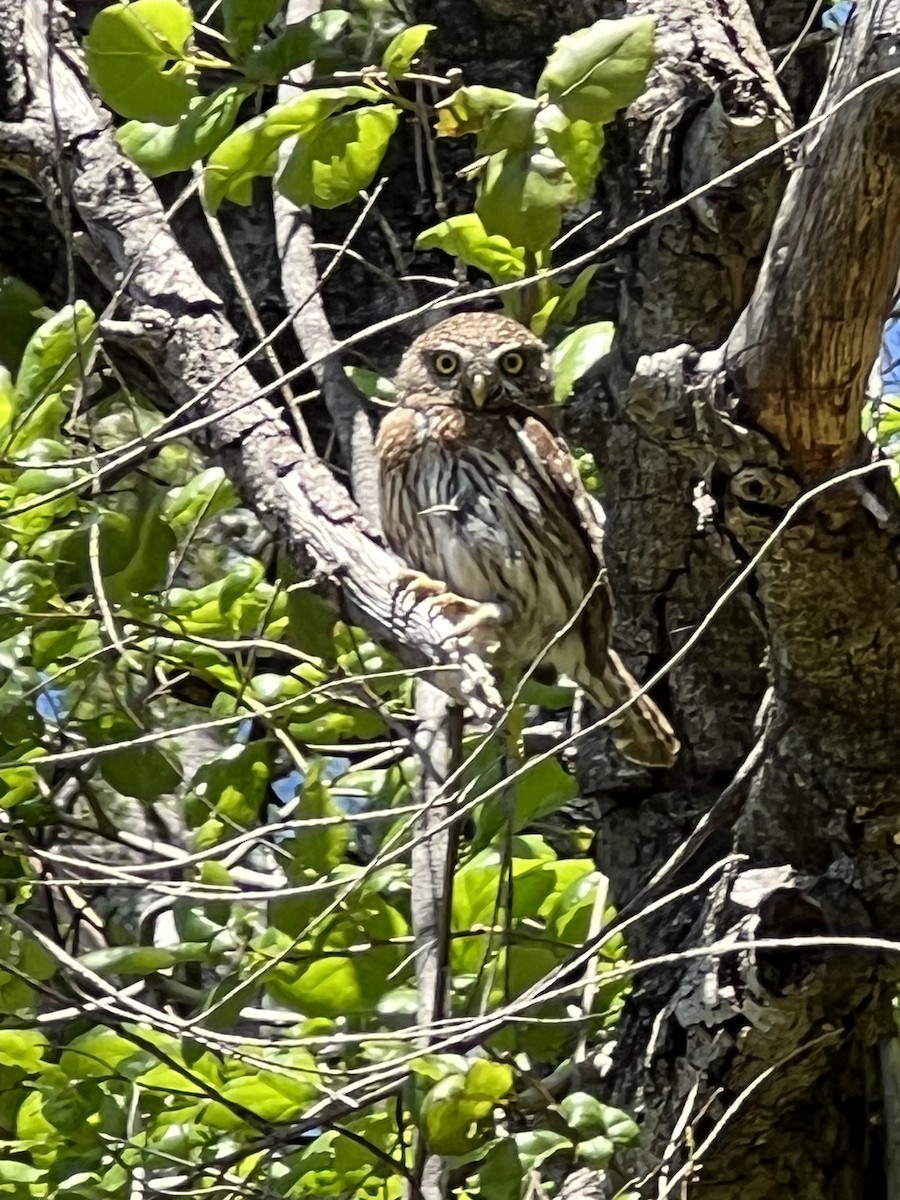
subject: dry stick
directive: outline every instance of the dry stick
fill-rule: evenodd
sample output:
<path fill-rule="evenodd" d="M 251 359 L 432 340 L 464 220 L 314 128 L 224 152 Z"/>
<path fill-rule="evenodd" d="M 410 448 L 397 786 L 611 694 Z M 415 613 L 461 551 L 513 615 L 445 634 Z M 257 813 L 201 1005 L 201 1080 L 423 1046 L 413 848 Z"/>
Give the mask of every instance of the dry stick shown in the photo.
<path fill-rule="evenodd" d="M 416 949 L 415 967 L 418 993 L 418 1021 L 422 1031 L 423 1050 L 432 1041 L 434 1026 L 448 1015 L 450 930 L 453 876 L 458 855 L 459 821 L 454 819 L 455 797 L 444 794 L 444 784 L 459 770 L 462 754 L 463 708 L 449 703 L 445 694 L 422 680 L 416 688 L 416 714 L 418 726 L 414 741 L 421 762 L 419 802 L 422 806 L 417 829 L 422 836 L 414 843 L 412 851 L 411 913 Z M 423 1137 L 417 1135 L 412 1180 L 426 1200 L 440 1200 L 445 1193 L 443 1185 L 444 1166 L 439 1155 L 428 1155 Z"/>
<path fill-rule="evenodd" d="M 249 323 L 264 349 L 265 355 L 276 379 L 280 379 L 285 373 L 274 346 L 266 341 L 266 331 L 242 275 L 218 217 L 204 205 L 203 212 L 208 229 L 223 261 Z M 308 453 L 316 452 L 299 404 L 290 386 L 285 383 L 281 389 L 282 398 L 293 419 L 297 439 Z M 193 175 L 199 189 L 202 179 L 202 171 L 196 166 Z"/>
<path fill-rule="evenodd" d="M 375 459 L 371 426 L 357 390 L 347 377 L 335 352 L 337 344 L 325 311 L 313 248 L 314 238 L 308 211 L 304 213 L 275 187 L 273 203 L 276 237 L 281 265 L 282 287 L 288 306 L 293 312 L 294 331 L 307 360 L 315 363 L 312 369 L 333 422 L 339 445 L 349 464 L 353 495 L 364 518 L 375 529 L 380 529 L 377 463 Z M 312 67 L 308 65 L 294 70 L 278 90 L 278 102 L 287 102 L 295 97 L 300 87 L 309 83 Z M 320 0 L 288 0 L 284 18 L 289 25 L 308 19 L 321 9 Z M 279 162 L 283 166 L 293 149 L 293 141 L 287 141 L 279 150 Z M 374 204 L 374 196 L 368 202 L 347 240 L 351 239 Z"/>

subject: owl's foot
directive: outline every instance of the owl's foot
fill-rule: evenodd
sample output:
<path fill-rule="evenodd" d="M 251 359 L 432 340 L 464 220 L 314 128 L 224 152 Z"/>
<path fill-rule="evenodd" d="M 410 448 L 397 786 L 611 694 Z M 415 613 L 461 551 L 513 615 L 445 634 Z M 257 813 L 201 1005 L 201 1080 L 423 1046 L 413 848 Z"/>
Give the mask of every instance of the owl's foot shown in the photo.
<path fill-rule="evenodd" d="M 427 599 L 448 592 L 447 586 L 445 582 L 431 577 L 421 572 L 406 568 L 402 568 L 398 573 L 398 599 L 402 596 L 410 598 L 410 607 Z"/>
<path fill-rule="evenodd" d="M 502 707 L 502 700 L 488 665 L 501 646 L 500 630 L 508 615 L 500 603 L 474 601 L 451 592 L 445 583 L 414 571 L 404 570 L 399 577 L 402 585 L 397 598 L 408 611 L 420 604 L 428 604 L 429 617 L 438 633 L 438 642 L 446 648 L 450 661 L 462 668 L 461 693 L 476 713 L 482 715 Z"/>
<path fill-rule="evenodd" d="M 441 644 L 455 641 L 465 645 L 467 652 L 476 652 L 489 661 L 499 648 L 501 626 L 507 618 L 506 610 L 501 603 L 476 601 L 460 596 L 449 589 L 446 583 L 419 572 L 405 569 L 398 573 L 400 586 L 395 600 L 408 611 L 420 604 L 427 604 L 432 620 L 443 618 L 451 625 L 438 639 Z"/>

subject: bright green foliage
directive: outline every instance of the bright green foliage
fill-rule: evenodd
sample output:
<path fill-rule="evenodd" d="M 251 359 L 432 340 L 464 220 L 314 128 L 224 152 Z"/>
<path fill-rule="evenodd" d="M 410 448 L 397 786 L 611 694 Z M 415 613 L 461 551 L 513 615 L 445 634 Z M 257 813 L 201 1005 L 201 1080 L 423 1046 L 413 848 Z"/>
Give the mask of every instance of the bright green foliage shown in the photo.
<path fill-rule="evenodd" d="M 134 118 L 119 129 L 120 146 L 152 177 L 186 169 L 207 159 L 203 199 L 214 212 L 225 198 L 244 205 L 251 203 L 253 179 L 275 175 L 279 145 L 290 138 L 295 146 L 275 185 L 293 202 L 329 208 L 351 201 L 371 182 L 397 125 L 402 103 L 393 86 L 419 52 L 431 27 L 414 27 L 399 34 L 386 49 L 383 82 L 376 80 L 298 94 L 298 99 L 269 109 L 262 118 L 250 116 L 233 132 L 242 104 L 326 52 L 347 26 L 349 15 L 341 10 L 324 11 L 272 33 L 269 28 L 280 12 L 281 4 L 229 0 L 220 11 L 225 59 L 191 48 L 195 30 L 190 12 L 179 0 L 136 0 L 102 10 L 95 19 L 85 46 L 92 81 L 103 99 L 120 115 Z M 201 90 L 204 70 L 231 68 L 242 78 L 207 95 Z M 340 111 L 352 105 L 363 105 L 346 114 Z"/>
<path fill-rule="evenodd" d="M 328 55 L 353 23 L 351 14 L 338 9 L 316 13 L 300 23 L 278 27 L 280 3 L 228 0 L 220 9 L 224 60 L 191 49 L 193 29 L 189 11 L 177 0 L 139 0 L 101 10 L 86 42 L 92 79 L 104 100 L 121 115 L 135 117 L 118 131 L 122 148 L 152 177 L 204 163 L 203 198 L 213 213 L 225 200 L 244 205 L 252 203 L 254 179 L 274 177 L 274 186 L 295 204 L 331 208 L 353 201 L 375 178 L 404 109 L 419 114 L 400 89 L 434 27 L 423 24 L 400 30 L 382 50 L 379 67 L 364 74 L 364 82 L 314 89 L 236 124 L 243 106 L 296 68 Z M 647 18 L 604 20 L 559 40 L 540 77 L 533 97 L 482 85 L 461 87 L 437 105 L 436 134 L 447 138 L 476 134 L 479 156 L 470 173 L 476 182 L 475 211 L 450 217 L 418 235 L 418 249 L 440 249 L 503 285 L 535 275 L 533 287 L 504 294 L 505 309 L 542 335 L 549 326 L 571 324 L 596 268 L 589 267 L 565 287 L 548 276 L 554 243 L 566 213 L 590 196 L 602 164 L 603 128 L 640 93 L 653 58 L 653 23 Z M 584 336 L 564 361 L 557 395 L 564 400 L 582 371 L 609 347 L 597 336 Z M 201 90 L 204 70 L 229 65 L 242 78 L 207 94 Z M 279 169 L 279 150 L 285 142 L 291 151 Z"/>
<path fill-rule="evenodd" d="M 134 0 L 129 4 L 114 4 L 97 14 L 85 43 L 85 51 L 93 82 L 107 103 L 122 116 L 163 123 L 176 123 L 196 93 L 196 84 L 189 54 L 193 25 L 190 11 L 176 0 Z"/>
<path fill-rule="evenodd" d="M 453 218 L 420 234 L 417 245 L 422 248 L 438 247 L 491 275 L 497 284 L 550 268 L 553 245 L 565 213 L 589 196 L 602 165 L 603 127 L 639 95 L 653 58 L 653 22 L 645 17 L 603 21 L 560 39 L 538 81 L 534 98 L 486 86 L 462 87 L 439 105 L 438 135 L 452 138 L 475 133 L 480 157 L 471 172 L 477 179 L 475 215 Z M 534 290 L 506 294 L 507 310 L 541 334 L 551 320 L 561 323 L 571 320 L 591 275 L 579 277 L 567 291 L 539 276 Z"/>
<path fill-rule="evenodd" d="M 411 68 L 429 35 L 436 27 L 432 25 L 422 24 L 404 29 L 391 40 L 382 57 L 381 64 L 382 68 L 390 78 L 396 80 L 402 78 Z"/>
<path fill-rule="evenodd" d="M 154 177 L 176 171 L 189 169 L 195 161 L 204 157 L 217 147 L 233 127 L 241 105 L 249 90 L 233 84 L 220 89 L 208 97 L 195 96 L 189 101 L 187 110 L 175 124 L 155 124 L 148 121 L 131 121 L 122 126 L 118 133 L 118 139 L 122 148 L 149 176 Z"/>
<path fill-rule="evenodd" d="M 471 213 L 449 218 L 418 236 L 416 244 L 419 249 L 441 248 L 466 264 L 480 269 L 499 282 L 522 278 L 525 272 L 525 258 L 524 249 L 515 247 L 506 237 L 488 235 L 479 214 Z"/>
<path fill-rule="evenodd" d="M 599 322 L 580 327 L 561 341 L 552 351 L 551 356 L 555 378 L 555 397 L 557 401 L 564 401 L 570 396 L 578 379 L 608 352 L 615 329 L 609 322 Z"/>
<path fill-rule="evenodd" d="M 5 511 L 0 614 L 0 799 L 9 823 L 0 845 L 0 1103 L 0 1187 L 13 1196 L 53 1196 L 60 1180 L 77 1200 L 126 1193 L 140 1170 L 156 1181 L 180 1173 L 215 1186 L 220 1156 L 234 1154 L 238 1176 L 276 1196 L 401 1197 L 412 1158 L 412 1124 L 439 1154 L 464 1157 L 468 1194 L 490 1196 L 513 1151 L 502 1149 L 496 1124 L 523 1085 L 522 1067 L 538 1071 L 571 1053 L 578 1033 L 567 1024 L 501 1026 L 468 1056 L 428 1055 L 417 1060 L 399 1103 L 371 1103 L 273 1156 L 257 1140 L 315 1116 L 316 1106 L 372 1069 L 406 1063 L 411 1045 L 391 1034 L 416 1022 L 407 815 L 417 768 L 403 752 L 388 765 L 366 766 L 369 748 L 411 717 L 412 688 L 395 660 L 361 631 L 341 622 L 309 591 L 273 577 L 268 562 L 223 541 L 224 522 L 241 514 L 233 487 L 185 443 L 160 442 L 149 462 L 106 483 L 96 469 L 139 436 L 152 442 L 161 420 L 140 398 L 102 381 L 96 321 L 83 302 L 47 315 L 34 295 L 10 282 L 2 294 L 22 299 L 20 330 L 32 330 L 5 377 L 0 478 Z M 451 963 L 454 1016 L 497 1010 L 536 986 L 583 945 L 603 881 L 585 858 L 561 858 L 531 828 L 574 796 L 574 782 L 554 760 L 533 765 L 510 790 L 504 787 L 505 746 L 491 741 L 470 761 L 467 778 L 480 780 L 473 835 L 454 879 Z M 128 898 L 85 935 L 63 892 L 35 890 L 37 857 L 73 821 L 90 836 L 81 875 L 108 875 L 111 849 L 125 874 L 111 877 L 150 891 L 147 917 Z M 600 1162 L 631 1130 L 611 1121 L 585 1128 L 567 1114 L 568 1133 L 534 1124 L 511 1142 L 521 1175 L 502 1194 L 516 1195 L 527 1172 L 555 1153 Z M 599 952 L 600 979 L 585 1023 L 600 1028 L 612 1022 L 625 990 L 624 975 L 603 980 L 625 951 L 612 937 Z M 83 1017 L 39 1030 L 32 1018 L 65 1004 L 83 1008 L 83 989 L 104 999 Z M 286 1036 L 267 1027 L 264 1004 L 292 1022 Z M 40 933 L 49 894 L 61 943 Z M 563 1016 L 559 1001 L 536 1005 L 542 1015 Z M 188 731 L 207 725 L 199 745 Z M 138 1010 L 125 997 L 139 986 Z"/>
<path fill-rule="evenodd" d="M 393 104 L 381 104 L 332 116 L 320 122 L 308 135 L 298 142 L 279 176 L 279 187 L 284 195 L 298 205 L 317 203 L 319 207 L 332 208 L 348 202 L 370 183 L 380 163 L 399 118 L 399 111 Z"/>

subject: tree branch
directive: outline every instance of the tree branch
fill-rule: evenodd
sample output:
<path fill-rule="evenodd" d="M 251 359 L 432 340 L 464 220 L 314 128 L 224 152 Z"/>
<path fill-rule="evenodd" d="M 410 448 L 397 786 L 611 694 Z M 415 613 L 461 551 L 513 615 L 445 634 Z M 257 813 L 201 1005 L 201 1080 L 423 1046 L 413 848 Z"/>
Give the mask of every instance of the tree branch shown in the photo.
<path fill-rule="evenodd" d="M 776 439 L 803 480 L 811 481 L 847 466 L 858 454 L 862 440 L 860 420 L 867 375 L 877 355 L 900 264 L 900 158 L 897 154 L 897 130 L 900 119 L 900 83 L 895 59 L 900 43 L 900 2 L 883 4 L 859 6 L 836 56 L 818 111 L 832 107 L 855 89 L 864 89 L 809 136 L 793 170 L 752 299 L 727 342 L 726 364 L 735 388 L 752 421 Z"/>
<path fill-rule="evenodd" d="M 307 358 L 313 361 L 312 369 L 333 422 L 340 447 L 349 465 L 354 497 L 367 522 L 375 529 L 380 528 L 377 466 L 370 423 L 356 388 L 345 375 L 341 363 L 334 355 L 337 344 L 325 311 L 313 248 L 314 235 L 308 215 L 276 190 L 273 201 L 276 233 L 282 266 L 282 286 L 297 338 Z M 321 10 L 321 0 L 288 0 L 284 17 L 287 23 L 298 23 Z M 298 84 L 307 83 L 311 71 L 304 67 L 292 73 L 291 79 L 279 87 L 279 102 L 295 98 Z M 291 140 L 281 150 L 282 162 L 294 147 Z"/>

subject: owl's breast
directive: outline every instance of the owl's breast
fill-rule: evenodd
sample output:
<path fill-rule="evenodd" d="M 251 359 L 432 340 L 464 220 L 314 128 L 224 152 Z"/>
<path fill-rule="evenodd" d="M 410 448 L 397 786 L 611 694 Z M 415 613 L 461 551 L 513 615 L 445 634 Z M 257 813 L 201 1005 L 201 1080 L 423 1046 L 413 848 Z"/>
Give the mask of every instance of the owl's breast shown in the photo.
<path fill-rule="evenodd" d="M 421 441 L 402 468 L 383 474 L 383 519 L 386 536 L 395 552 L 418 570 L 445 581 L 451 591 L 479 602 L 501 600 L 513 615 L 517 630 L 523 637 L 523 657 L 533 654 L 544 640 L 571 617 L 591 585 L 597 570 L 579 532 L 574 529 L 544 480 L 505 444 L 467 444 L 432 438 Z"/>

